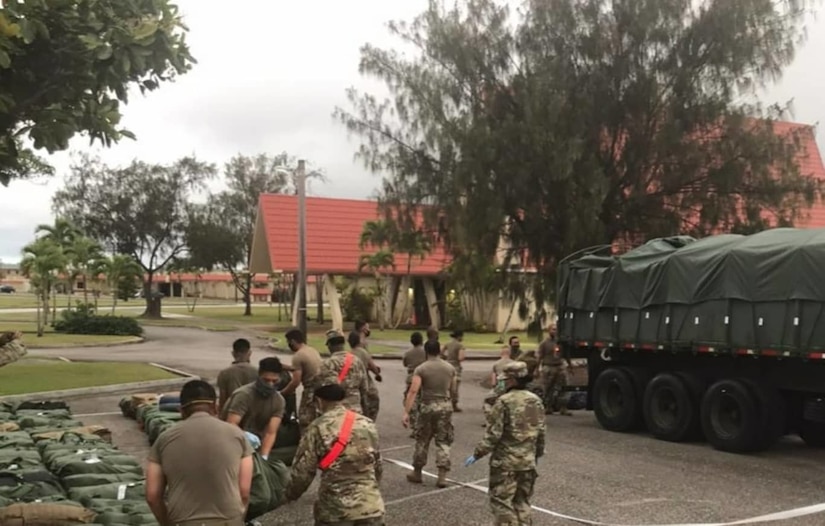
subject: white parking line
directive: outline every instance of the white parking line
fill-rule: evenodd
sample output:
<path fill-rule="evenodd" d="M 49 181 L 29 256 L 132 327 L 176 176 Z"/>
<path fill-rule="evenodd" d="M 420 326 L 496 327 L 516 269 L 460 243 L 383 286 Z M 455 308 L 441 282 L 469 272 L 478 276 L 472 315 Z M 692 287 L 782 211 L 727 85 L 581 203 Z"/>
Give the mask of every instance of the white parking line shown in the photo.
<path fill-rule="evenodd" d="M 406 445 L 404 446 L 400 446 L 383 449 L 379 451 L 382 454 L 388 452 L 396 451 L 400 450 L 409 449 L 413 447 L 412 445 Z"/>
<path fill-rule="evenodd" d="M 417 499 L 421 497 L 430 496 L 460 489 L 467 489 L 463 486 L 459 485 L 453 485 L 446 488 L 441 488 L 417 494 L 410 495 L 397 499 L 391 501 L 385 502 L 385 506 L 395 505 Z M 488 481 L 484 478 L 477 481 L 472 482 L 472 484 L 478 484 Z"/>

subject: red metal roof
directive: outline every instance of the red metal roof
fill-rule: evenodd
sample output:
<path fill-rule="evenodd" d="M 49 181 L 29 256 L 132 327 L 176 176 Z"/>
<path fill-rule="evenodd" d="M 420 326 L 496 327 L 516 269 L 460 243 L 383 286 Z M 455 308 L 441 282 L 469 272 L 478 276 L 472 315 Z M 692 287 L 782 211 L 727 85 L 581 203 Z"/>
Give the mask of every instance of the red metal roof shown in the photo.
<path fill-rule="evenodd" d="M 365 222 L 384 218 L 376 201 L 313 197 L 306 197 L 307 242 L 306 249 L 307 273 L 312 274 L 330 273 L 335 274 L 357 274 L 360 255 L 374 252 L 379 248 L 367 246 L 363 251 L 359 246 L 360 236 Z M 258 214 L 262 214 L 269 254 L 273 269 L 288 272 L 296 272 L 298 268 L 299 249 L 298 228 L 298 198 L 291 195 L 261 194 Z M 412 263 L 412 274 L 418 276 L 441 274 L 450 260 L 441 245 L 436 245 L 433 251 L 423 259 L 414 257 Z M 406 254 L 395 254 L 396 270 L 386 269 L 387 274 L 406 275 L 407 258 Z"/>
<path fill-rule="evenodd" d="M 825 167 L 817 144 L 813 127 L 797 123 L 783 122 L 778 122 L 773 125 L 777 133 L 781 135 L 789 134 L 795 130 L 799 130 L 801 141 L 801 147 L 797 159 L 801 175 L 812 177 L 825 183 Z M 799 219 L 795 226 L 801 228 L 820 228 L 825 227 L 825 199 L 819 198 L 809 210 L 809 217 Z"/>

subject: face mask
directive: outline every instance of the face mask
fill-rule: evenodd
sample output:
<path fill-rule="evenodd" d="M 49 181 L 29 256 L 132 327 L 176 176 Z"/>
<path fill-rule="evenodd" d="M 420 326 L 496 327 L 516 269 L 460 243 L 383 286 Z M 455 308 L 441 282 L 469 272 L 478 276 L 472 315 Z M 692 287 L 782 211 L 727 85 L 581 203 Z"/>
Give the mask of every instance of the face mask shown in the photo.
<path fill-rule="evenodd" d="M 518 345 L 511 347 L 513 353 L 518 353 L 520 350 L 520 346 Z"/>
<path fill-rule="evenodd" d="M 276 387 L 265 382 L 259 378 L 255 384 L 255 390 L 260 396 L 264 397 L 268 397 L 273 395 L 276 391 Z"/>
<path fill-rule="evenodd" d="M 371 332 L 370 330 L 366 330 L 365 332 L 364 330 L 364 336 L 366 337 L 370 337 Z"/>
<path fill-rule="evenodd" d="M 497 389 L 503 391 L 506 387 L 506 380 L 499 380 L 497 383 Z"/>

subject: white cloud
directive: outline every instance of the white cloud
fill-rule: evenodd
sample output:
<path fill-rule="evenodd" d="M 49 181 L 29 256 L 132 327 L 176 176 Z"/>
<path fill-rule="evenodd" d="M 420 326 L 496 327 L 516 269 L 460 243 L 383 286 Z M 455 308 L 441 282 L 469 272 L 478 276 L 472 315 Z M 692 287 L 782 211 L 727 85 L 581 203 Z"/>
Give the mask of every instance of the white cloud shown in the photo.
<path fill-rule="evenodd" d="M 345 91 L 349 86 L 365 87 L 374 93 L 379 85 L 358 75 L 359 49 L 366 41 L 380 46 L 397 44 L 384 27 L 387 20 L 410 19 L 425 8 L 428 0 L 357 0 L 351 3 L 332 0 L 306 0 L 299 2 L 266 2 L 262 0 L 232 0 L 232 12 L 243 16 L 227 18 L 227 3 L 214 0 L 178 0 L 190 30 L 188 40 L 199 63 L 189 74 L 145 97 L 136 93 L 124 112 L 124 124 L 138 135 L 138 141 L 125 141 L 110 149 L 91 148 L 109 163 L 120 164 L 137 157 L 150 162 L 168 162 L 192 153 L 203 159 L 220 164 L 236 153 L 289 152 L 325 169 L 331 182 L 313 187 L 320 196 L 365 197 L 371 194 L 380 180 L 352 160 L 358 143 L 349 139 L 343 126 L 331 119 L 333 107 L 346 104 Z M 0 189 L 0 204 L 4 220 L 0 232 L 0 258 L 7 261 L 17 260 L 20 248 L 29 241 L 37 224 L 51 221 L 51 196 L 62 185 L 61 177 L 39 182 L 13 182 L 8 189 Z M 768 93 L 767 101 L 785 100 L 795 97 L 795 120 L 808 123 L 825 120 L 825 106 L 821 94 L 825 88 L 825 70 L 819 66 L 821 53 L 825 52 L 825 24 L 820 20 L 810 26 L 810 38 L 779 86 Z M 55 167 L 64 172 L 70 163 L 67 152 L 52 157 Z M 71 144 L 75 150 L 90 150 L 86 139 L 77 139 Z M 824 136 L 819 130 L 820 146 Z"/>

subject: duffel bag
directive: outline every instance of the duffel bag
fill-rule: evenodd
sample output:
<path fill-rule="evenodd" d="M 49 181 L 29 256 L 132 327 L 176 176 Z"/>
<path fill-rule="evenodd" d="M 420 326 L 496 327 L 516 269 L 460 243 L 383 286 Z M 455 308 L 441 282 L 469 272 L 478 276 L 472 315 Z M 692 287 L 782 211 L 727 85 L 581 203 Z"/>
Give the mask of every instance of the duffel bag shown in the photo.
<path fill-rule="evenodd" d="M 157 402 L 158 406 L 166 404 L 180 404 L 180 398 L 179 394 L 175 393 L 166 393 L 168 394 L 163 394 L 158 398 Z"/>
<path fill-rule="evenodd" d="M 19 425 L 15 422 L 11 421 L 0 421 L 0 433 L 5 433 L 10 432 L 19 431 L 20 429 Z"/>
<path fill-rule="evenodd" d="M 283 462 L 272 458 L 271 453 L 268 460 L 264 460 L 259 453 L 253 453 L 254 466 L 249 505 L 246 518 L 247 521 L 257 518 L 279 507 L 285 503 L 285 492 L 290 480 L 289 470 Z"/>
<path fill-rule="evenodd" d="M 294 458 L 297 451 L 298 446 L 288 446 L 284 447 L 271 449 L 269 456 L 269 459 L 276 460 L 282 462 L 287 466 L 291 466 Z"/>
<path fill-rule="evenodd" d="M 135 482 L 133 483 L 113 483 L 97 486 L 75 487 L 68 490 L 68 494 L 71 499 L 82 502 L 85 499 L 106 499 L 129 500 L 138 500 L 145 499 L 145 486 L 144 482 Z"/>
<path fill-rule="evenodd" d="M 568 398 L 568 402 L 567 407 L 571 410 L 580 410 L 586 408 L 587 400 L 587 391 L 575 391 L 569 393 Z"/>
<path fill-rule="evenodd" d="M 21 429 L 36 433 L 64 429 L 83 427 L 83 423 L 72 419 L 51 418 L 46 416 L 23 416 L 18 418 L 17 422 Z"/>
<path fill-rule="evenodd" d="M 51 440 L 41 441 L 36 444 L 39 451 L 44 454 L 52 451 L 67 450 L 94 449 L 111 449 L 115 447 L 96 435 L 81 435 L 71 432 L 65 432 L 59 440 L 53 441 Z"/>
<path fill-rule="evenodd" d="M 59 495 L 63 496 L 65 495 L 57 478 L 52 474 L 44 470 L 38 470 L 25 473 L 21 475 L 14 472 L 0 472 L 0 496 L 23 502 L 30 502 L 47 497 Z"/>
<path fill-rule="evenodd" d="M 25 469 L 42 466 L 45 469 L 40 459 L 33 456 L 26 457 L 22 456 L 18 456 L 12 458 L 0 459 L 0 471 L 15 471 L 21 469 Z"/>
<path fill-rule="evenodd" d="M 95 453 L 84 454 L 58 458 L 49 464 L 50 471 L 60 477 L 85 474 L 125 474 L 129 473 L 142 474 L 143 469 L 134 458 L 127 455 L 117 455 L 105 456 Z"/>
<path fill-rule="evenodd" d="M 94 444 L 88 444 L 80 448 L 69 445 L 54 443 L 48 448 L 44 448 L 42 455 L 43 463 L 51 468 L 57 459 L 62 458 L 71 458 L 76 455 L 80 455 L 94 453 L 100 457 L 116 455 L 123 455 L 124 453 L 116 448 L 105 443 L 101 443 L 97 448 Z"/>
<path fill-rule="evenodd" d="M 284 421 L 279 428 L 273 448 L 279 448 L 297 446 L 300 441 L 300 427 L 297 422 L 289 421 Z"/>
<path fill-rule="evenodd" d="M 34 442 L 26 431 L 13 431 L 0 434 L 0 449 L 15 448 L 30 448 L 34 447 Z"/>
<path fill-rule="evenodd" d="M 71 488 L 97 486 L 114 483 L 127 483 L 142 482 L 144 477 L 142 472 L 138 473 L 131 472 L 131 473 L 110 474 L 90 473 L 65 476 L 60 480 L 67 490 L 71 490 Z"/>
<path fill-rule="evenodd" d="M 4 411 L 0 411 L 0 422 L 8 422 L 16 420 L 16 416 L 11 412 Z"/>
<path fill-rule="evenodd" d="M 136 408 L 136 419 L 141 428 L 143 430 L 147 419 L 148 418 L 155 413 L 159 412 L 157 405 L 144 405 Z"/>
<path fill-rule="evenodd" d="M 48 400 L 46 401 L 21 401 L 16 403 L 12 403 L 11 406 L 12 410 L 16 412 L 25 411 L 44 411 L 65 410 L 66 412 L 70 411 L 69 405 L 64 401 L 60 400 Z"/>
<path fill-rule="evenodd" d="M 68 420 L 72 418 L 70 410 L 66 408 L 43 409 L 33 408 L 31 409 L 16 409 L 15 414 L 18 420 L 25 417 L 39 417 L 48 418 L 54 420 Z"/>
<path fill-rule="evenodd" d="M 42 433 L 31 433 L 32 439 L 36 442 L 43 440 L 58 440 L 62 439 L 63 435 L 67 433 L 71 433 L 82 436 L 86 436 L 93 435 L 98 437 L 107 442 L 112 442 L 112 434 L 110 430 L 104 426 L 93 425 L 91 426 L 86 426 Z"/>
<path fill-rule="evenodd" d="M 72 526 L 82 524 L 90 524 L 94 521 L 97 514 L 78 505 L 49 503 L 17 503 L 3 507 L 0 511 L 0 523 L 4 526 Z"/>
<path fill-rule="evenodd" d="M 6 462 L 20 459 L 31 460 L 40 463 L 42 458 L 36 448 L 8 448 L 6 449 L 0 449 L 0 462 Z"/>

